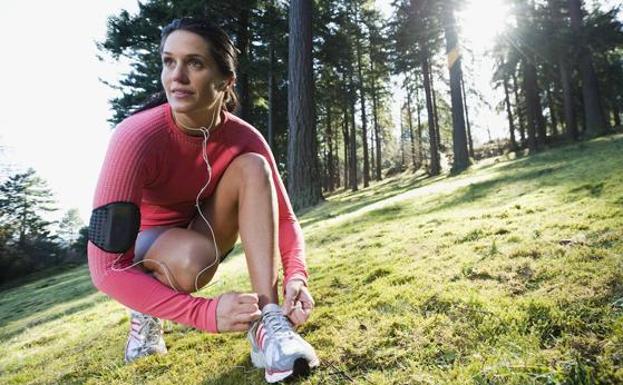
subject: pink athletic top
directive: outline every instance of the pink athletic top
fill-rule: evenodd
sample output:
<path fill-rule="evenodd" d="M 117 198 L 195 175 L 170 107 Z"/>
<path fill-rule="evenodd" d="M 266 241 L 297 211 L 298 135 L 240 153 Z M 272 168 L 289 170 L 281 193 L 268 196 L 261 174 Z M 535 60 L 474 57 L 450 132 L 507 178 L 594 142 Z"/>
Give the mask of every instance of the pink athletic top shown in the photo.
<path fill-rule="evenodd" d="M 173 121 L 170 104 L 166 103 L 127 118 L 118 125 L 112 135 L 96 188 L 93 204 L 95 208 L 114 202 L 132 202 L 141 208 L 141 230 L 157 226 L 186 226 L 197 213 L 194 200 L 208 178 L 205 162 L 202 157 L 204 136 L 187 136 Z M 119 254 L 105 252 L 89 241 L 88 246 L 88 263 L 93 283 L 98 289 L 134 310 L 211 332 L 217 332 L 216 317 L 217 299 L 194 297 L 189 294 L 176 292 L 136 267 L 123 271 L 116 271 L 111 268 Z M 278 200 L 279 216 L 279 248 L 284 271 L 284 283 L 296 277 L 306 282 L 308 274 L 305 263 L 303 235 L 276 167 L 272 152 L 263 137 L 254 127 L 228 112 L 223 112 L 221 124 L 210 133 L 207 148 L 208 159 L 212 169 L 211 180 L 200 199 L 210 197 L 229 163 L 240 154 L 251 152 L 261 154 L 269 163 Z M 134 256 L 133 246 L 115 263 L 115 269 L 129 266 Z"/>

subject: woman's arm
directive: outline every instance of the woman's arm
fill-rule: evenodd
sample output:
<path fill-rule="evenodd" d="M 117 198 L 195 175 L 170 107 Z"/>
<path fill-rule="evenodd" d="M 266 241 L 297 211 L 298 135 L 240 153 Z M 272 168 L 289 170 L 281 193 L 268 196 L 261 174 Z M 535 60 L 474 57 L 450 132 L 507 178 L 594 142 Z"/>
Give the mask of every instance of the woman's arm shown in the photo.
<path fill-rule="evenodd" d="M 137 267 L 123 269 L 130 265 L 134 255 L 133 246 L 122 255 L 106 252 L 89 241 L 88 246 L 88 260 L 92 281 L 98 289 L 125 305 L 137 311 L 192 326 L 198 329 L 213 332 L 217 332 L 216 317 L 217 299 L 194 297 L 188 294 L 177 292 L 163 284 Z M 92 207 L 97 208 L 112 202 L 129 202 L 140 207 L 143 186 L 148 184 L 154 175 L 155 166 L 154 162 L 161 136 L 151 135 L 147 132 L 142 132 L 140 126 L 132 127 L 122 123 L 116 130 L 111 139 L 98 182 Z"/>
<path fill-rule="evenodd" d="M 308 273 L 305 260 L 305 244 L 302 230 L 293 210 L 285 187 L 278 172 L 272 151 L 260 133 L 256 130 L 252 129 L 247 150 L 261 154 L 269 163 L 278 201 L 279 217 L 278 216 L 279 230 L 279 247 L 284 273 L 284 280 L 283 285 L 284 291 L 288 281 L 295 279 L 299 279 L 307 286 Z"/>

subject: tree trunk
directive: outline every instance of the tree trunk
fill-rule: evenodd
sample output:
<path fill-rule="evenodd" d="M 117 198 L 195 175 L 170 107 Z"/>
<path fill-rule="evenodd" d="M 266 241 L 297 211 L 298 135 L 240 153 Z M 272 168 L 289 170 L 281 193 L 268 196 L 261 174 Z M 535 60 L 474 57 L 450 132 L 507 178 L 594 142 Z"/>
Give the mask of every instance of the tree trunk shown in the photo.
<path fill-rule="evenodd" d="M 312 38 L 312 3 L 304 0 L 292 0 L 290 6 L 289 24 L 290 28 L 289 39 L 289 60 L 288 103 L 289 130 L 288 151 L 288 188 L 293 208 L 298 209 L 308 207 L 317 203 L 323 199 L 318 171 L 313 95 Z"/>
<path fill-rule="evenodd" d="M 404 118 L 403 113 L 404 105 L 403 105 L 400 110 L 400 141 L 401 163 L 401 170 L 403 170 L 405 166 L 405 160 L 404 141 L 405 137 L 404 124 Z"/>
<path fill-rule="evenodd" d="M 524 123 L 525 123 L 524 116 L 525 118 L 525 110 L 521 108 L 521 102 L 519 96 L 519 87 L 516 75 L 513 70 L 512 76 L 513 80 L 513 88 L 515 100 L 516 110 L 516 114 L 518 118 L 520 136 L 521 140 L 521 147 L 524 148 L 527 144 L 525 131 L 526 131 Z"/>
<path fill-rule="evenodd" d="M 332 125 L 331 104 L 329 103 L 327 107 L 327 129 L 326 136 L 328 151 L 327 159 L 328 183 L 328 191 L 335 191 L 334 170 L 333 147 L 333 134 Z"/>
<path fill-rule="evenodd" d="M 423 152 L 422 135 L 421 112 L 421 107 L 419 95 L 419 88 L 416 84 L 415 92 L 416 90 L 416 98 L 417 120 L 417 125 L 418 147 L 418 162 L 417 169 L 422 166 L 423 162 Z"/>
<path fill-rule="evenodd" d="M 382 180 L 381 169 L 381 142 L 379 133 L 378 114 L 377 95 L 377 91 L 376 84 L 374 78 L 374 71 L 373 62 L 371 59 L 371 72 L 373 76 L 372 84 L 372 91 L 373 113 L 374 134 L 375 138 L 375 149 L 376 155 L 375 159 L 376 163 L 376 180 L 378 181 Z"/>
<path fill-rule="evenodd" d="M 592 137 L 605 134 L 609 129 L 609 125 L 604 115 L 597 77 L 593 65 L 592 55 L 585 39 L 585 34 L 583 25 L 582 4 L 582 0 L 568 0 L 568 5 L 572 28 L 574 32 L 575 36 L 574 40 L 578 47 L 579 53 L 579 65 L 582 78 L 582 92 L 584 105 L 585 125 L 586 129 L 585 136 Z"/>
<path fill-rule="evenodd" d="M 537 140 L 537 108 L 540 109 L 540 105 L 538 93 L 536 86 L 536 68 L 527 59 L 523 59 L 524 91 L 526 95 L 528 143 L 528 148 L 531 153 L 535 152 L 540 148 L 539 143 Z"/>
<path fill-rule="evenodd" d="M 251 100 L 249 76 L 250 56 L 250 50 L 249 11 L 246 7 L 241 7 L 238 16 L 238 49 L 241 51 L 238 57 L 239 65 L 239 69 L 237 77 L 238 94 L 240 95 L 240 106 L 239 115 L 244 121 L 251 121 Z"/>
<path fill-rule="evenodd" d="M 350 134 L 350 170 L 349 174 L 351 179 L 350 180 L 350 186 L 352 191 L 358 191 L 357 160 L 356 128 L 355 114 L 356 96 L 354 91 L 356 88 L 353 79 L 351 70 L 350 79 L 350 83 L 352 92 L 350 99 L 350 110 L 351 128 L 352 130 Z"/>
<path fill-rule="evenodd" d="M 569 69 L 566 58 L 560 58 L 559 63 L 560 75 L 563 91 L 564 114 L 565 118 L 565 125 L 567 136 L 572 140 L 577 140 L 579 135 L 574 105 L 573 87 L 572 87 Z"/>
<path fill-rule="evenodd" d="M 615 126 L 619 127 L 621 125 L 620 112 L 620 111 L 617 105 L 617 101 L 615 99 L 612 103 L 612 110 L 613 118 Z"/>
<path fill-rule="evenodd" d="M 434 120 L 434 114 L 433 101 L 431 91 L 431 82 L 429 70 L 429 60 L 428 53 L 423 53 L 422 68 L 426 99 L 426 103 L 427 107 L 430 144 L 430 156 L 429 175 L 434 176 L 439 175 L 441 171 L 438 146 L 438 140 Z"/>
<path fill-rule="evenodd" d="M 268 44 L 269 44 L 269 56 L 268 79 L 268 106 L 267 141 L 272 150 L 274 151 L 274 142 L 275 124 L 274 119 L 276 98 L 275 97 L 275 62 L 274 43 L 272 37 L 271 38 Z"/>
<path fill-rule="evenodd" d="M 334 185 L 336 190 L 340 188 L 341 187 L 340 166 L 339 150 L 338 150 L 340 145 L 339 140 L 340 136 L 339 135 L 339 130 L 336 126 L 335 134 L 334 153 L 334 171 L 335 185 Z"/>
<path fill-rule="evenodd" d="M 453 131 L 453 154 L 454 156 L 452 170 L 454 172 L 459 172 L 468 168 L 469 164 L 469 159 L 464 114 L 464 108 L 461 88 L 461 81 L 462 75 L 460 54 L 458 44 L 458 38 L 453 10 L 451 2 L 442 2 L 444 25 L 450 81 Z"/>
<path fill-rule="evenodd" d="M 343 180 L 344 184 L 344 189 L 347 189 L 350 182 L 350 174 L 349 176 L 350 164 L 349 166 L 350 160 L 349 154 L 350 142 L 349 128 L 348 126 L 349 118 L 348 109 L 344 103 L 343 112 L 343 118 L 342 131 L 344 140 L 343 147 L 343 152 L 344 156 L 343 160 L 344 168 L 344 176 Z"/>
<path fill-rule="evenodd" d="M 471 132 L 471 126 L 469 118 L 469 110 L 466 98 L 466 91 L 463 73 L 461 71 L 461 86 L 464 105 L 465 111 L 465 116 L 467 132 L 469 157 L 474 158 L 474 153 L 473 140 Z"/>
<path fill-rule="evenodd" d="M 506 107 L 509 126 L 510 135 L 511 143 L 511 147 L 512 151 L 517 152 L 518 148 L 515 136 L 515 132 L 514 123 L 511 105 L 510 100 L 508 79 L 505 75 L 504 80 L 505 102 Z"/>
<path fill-rule="evenodd" d="M 558 136 L 558 121 L 556 115 L 556 110 L 554 96 L 553 98 L 552 92 L 549 86 L 547 86 L 546 89 L 546 93 L 548 102 L 548 106 L 550 111 L 551 127 L 551 136 L 554 137 Z"/>
<path fill-rule="evenodd" d="M 367 119 L 365 103 L 365 92 L 362 62 L 362 52 L 361 40 L 359 36 L 356 36 L 357 66 L 359 84 L 360 102 L 361 112 L 362 130 L 361 134 L 363 151 L 363 180 L 364 188 L 369 186 L 370 175 L 369 164 L 368 142 L 367 137 Z"/>
<path fill-rule="evenodd" d="M 412 161 L 414 169 L 417 169 L 417 162 L 415 148 L 415 142 L 413 126 L 412 122 L 411 95 L 411 91 L 409 86 L 407 86 L 407 115 L 410 141 L 411 147 L 411 151 Z"/>
<path fill-rule="evenodd" d="M 432 65 L 429 60 L 429 75 L 431 92 L 433 109 L 434 121 L 434 125 L 436 136 L 437 147 L 438 151 L 441 147 L 441 138 L 440 133 L 439 122 L 437 102 L 436 91 L 435 91 L 433 74 Z"/>

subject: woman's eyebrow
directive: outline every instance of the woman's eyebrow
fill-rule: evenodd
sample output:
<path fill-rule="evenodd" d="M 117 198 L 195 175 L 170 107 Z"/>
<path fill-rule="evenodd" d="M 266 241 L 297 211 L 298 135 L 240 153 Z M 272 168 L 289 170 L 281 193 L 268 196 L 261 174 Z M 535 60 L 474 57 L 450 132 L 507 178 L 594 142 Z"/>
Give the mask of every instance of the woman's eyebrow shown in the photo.
<path fill-rule="evenodd" d="M 199 54 L 189 54 L 184 57 L 189 58 L 200 58 L 205 60 L 205 57 Z M 172 53 L 165 51 L 164 50 L 163 55 L 173 55 Z"/>

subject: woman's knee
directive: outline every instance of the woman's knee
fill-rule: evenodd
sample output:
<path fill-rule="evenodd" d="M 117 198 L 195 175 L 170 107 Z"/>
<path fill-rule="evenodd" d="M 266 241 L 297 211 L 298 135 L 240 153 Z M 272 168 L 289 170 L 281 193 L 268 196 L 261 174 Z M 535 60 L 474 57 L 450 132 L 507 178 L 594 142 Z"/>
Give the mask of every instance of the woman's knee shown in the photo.
<path fill-rule="evenodd" d="M 243 181 L 264 182 L 271 180 L 271 169 L 269 164 L 265 157 L 258 153 L 249 152 L 242 154 L 235 158 L 232 163 L 236 168 L 242 178 Z"/>
<path fill-rule="evenodd" d="M 216 260 L 213 254 L 209 252 L 211 243 L 206 239 L 198 239 L 191 242 L 184 248 L 184 252 L 177 258 L 173 268 L 178 290 L 189 293 L 194 292 L 207 283 L 212 277 L 216 269 Z"/>

